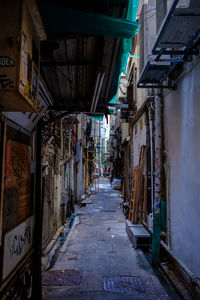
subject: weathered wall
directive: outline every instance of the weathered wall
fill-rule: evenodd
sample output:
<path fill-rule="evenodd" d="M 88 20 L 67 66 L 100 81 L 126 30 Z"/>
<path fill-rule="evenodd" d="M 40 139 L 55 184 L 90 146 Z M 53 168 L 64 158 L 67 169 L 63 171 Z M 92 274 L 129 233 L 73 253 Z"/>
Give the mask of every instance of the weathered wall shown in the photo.
<path fill-rule="evenodd" d="M 193 69 L 184 79 L 175 91 L 171 92 L 165 99 L 165 129 L 168 165 L 168 178 L 169 222 L 169 229 L 171 248 L 174 256 L 187 266 L 196 276 L 200 276 L 200 257 L 199 259 L 200 247 L 199 231 L 200 225 L 200 200 L 199 198 L 200 184 L 199 176 L 200 172 L 200 120 L 199 116 L 200 108 L 200 103 L 199 99 L 200 91 L 200 62 Z"/>
<path fill-rule="evenodd" d="M 81 198 L 85 191 L 85 172 L 84 159 L 83 161 L 84 156 L 83 152 L 85 147 L 86 141 L 85 137 L 86 127 L 86 117 L 84 114 L 80 114 L 79 117 L 78 131 L 77 150 L 76 156 L 77 164 L 77 169 L 76 167 L 77 173 L 77 184 L 76 199 L 77 203 L 80 203 L 81 202 Z M 78 149 L 79 147 L 79 151 Z"/>
<path fill-rule="evenodd" d="M 54 202 L 55 200 L 55 204 L 54 209 L 55 207 L 54 215 L 56 228 L 58 228 L 60 227 L 62 223 L 61 214 L 61 209 L 62 191 L 62 182 L 63 178 L 61 176 L 59 172 L 56 176 L 55 174 L 55 197 Z"/>
<path fill-rule="evenodd" d="M 55 193 L 54 184 L 55 184 L 54 179 L 53 158 L 52 158 L 50 159 L 49 160 L 49 166 L 50 167 L 45 170 L 45 174 L 42 179 L 43 187 L 43 198 L 44 204 L 43 225 L 43 247 L 47 246 L 46 245 L 52 237 L 52 236 L 56 229 L 55 227 L 54 216 L 54 208 L 55 204 L 54 199 L 54 191 Z"/>
<path fill-rule="evenodd" d="M 70 175 L 69 180 L 69 186 L 73 193 L 74 195 L 75 190 L 74 175 L 74 161 L 73 157 L 71 157 L 69 163 L 69 169 L 70 167 L 69 172 Z"/>
<path fill-rule="evenodd" d="M 145 119 L 145 115 L 144 113 L 135 125 L 134 124 L 133 131 L 133 165 L 136 166 L 139 164 L 140 150 L 140 149 L 142 145 L 146 145 L 146 130 Z"/>
<path fill-rule="evenodd" d="M 43 176 L 43 195 L 44 203 L 43 226 L 43 247 L 47 247 L 46 246 L 62 223 L 62 215 L 61 208 L 62 194 L 63 190 L 62 188 L 64 179 L 61 175 L 60 156 L 60 151 L 58 150 L 55 159 L 54 155 L 49 156 L 47 160 L 48 162 L 48 167 L 46 167 Z"/>
<path fill-rule="evenodd" d="M 85 176 L 84 172 L 83 157 L 83 152 L 82 152 L 83 150 L 81 145 L 80 157 L 79 158 L 79 162 L 77 164 L 77 199 L 76 199 L 79 204 L 81 200 L 81 196 L 84 194 L 85 186 Z"/>

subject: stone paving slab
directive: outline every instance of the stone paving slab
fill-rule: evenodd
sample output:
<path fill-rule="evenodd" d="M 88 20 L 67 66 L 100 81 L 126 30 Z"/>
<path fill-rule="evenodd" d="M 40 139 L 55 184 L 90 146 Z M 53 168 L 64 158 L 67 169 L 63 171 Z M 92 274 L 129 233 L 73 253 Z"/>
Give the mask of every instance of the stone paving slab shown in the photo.
<path fill-rule="evenodd" d="M 56 286 L 43 286 L 43 299 L 51 299 L 90 300 L 94 299 L 113 300 L 133 299 L 140 300 L 165 300 L 170 298 L 144 257 L 141 251 L 133 249 L 126 232 L 126 224 L 124 216 L 120 207 L 122 200 L 120 196 L 120 192 L 111 190 L 108 181 L 104 180 L 101 185 L 100 192 L 92 196 L 92 203 L 78 210 L 79 216 L 79 221 L 72 228 L 67 240 L 63 246 L 55 264 L 52 270 L 80 270 L 82 277 L 79 285 L 73 286 L 63 286 L 58 289 Z M 142 284 L 144 288 L 144 292 L 134 291 L 131 295 L 118 293 L 109 292 L 104 290 L 104 277 L 133 277 L 138 276 L 141 280 Z"/>

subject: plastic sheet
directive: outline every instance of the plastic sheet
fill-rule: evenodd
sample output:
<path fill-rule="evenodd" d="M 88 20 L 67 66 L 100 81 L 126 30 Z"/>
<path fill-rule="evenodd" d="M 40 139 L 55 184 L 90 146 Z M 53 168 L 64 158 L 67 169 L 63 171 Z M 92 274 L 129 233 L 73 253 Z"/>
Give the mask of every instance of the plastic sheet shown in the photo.
<path fill-rule="evenodd" d="M 120 47 L 118 57 L 116 64 L 111 87 L 109 95 L 109 99 L 110 99 L 109 103 L 116 103 L 118 89 L 121 76 L 121 73 L 125 73 L 128 58 L 130 51 L 131 53 L 132 45 L 132 39 L 122 39 Z M 130 21 L 135 21 L 139 2 L 139 0 L 130 0 L 129 3 L 127 15 L 126 19 Z M 139 22 L 138 25 L 139 27 Z"/>
<path fill-rule="evenodd" d="M 41 15 L 46 28 L 46 31 L 52 34 L 60 33 L 60 34 L 68 32 L 73 33 L 81 33 L 108 36 L 122 38 L 128 38 L 130 39 L 135 36 L 139 29 L 139 24 L 128 18 L 125 19 L 113 17 L 105 14 L 102 14 L 90 11 L 79 10 L 75 10 L 57 6 L 57 5 L 52 3 L 48 3 L 48 5 L 41 3 L 39 6 Z M 130 3 L 134 1 L 132 0 Z"/>

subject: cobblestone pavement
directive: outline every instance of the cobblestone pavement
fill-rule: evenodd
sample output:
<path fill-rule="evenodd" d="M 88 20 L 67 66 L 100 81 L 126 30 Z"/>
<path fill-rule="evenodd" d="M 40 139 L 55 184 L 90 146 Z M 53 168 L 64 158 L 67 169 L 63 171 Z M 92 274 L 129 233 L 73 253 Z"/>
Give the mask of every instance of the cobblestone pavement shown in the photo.
<path fill-rule="evenodd" d="M 122 200 L 120 197 L 120 192 L 112 190 L 109 183 L 106 179 L 101 179 L 100 192 L 90 197 L 93 203 L 77 210 L 78 216 L 66 241 L 62 247 L 57 260 L 52 270 L 60 270 L 60 274 L 69 270 L 77 271 L 81 273 L 81 279 L 79 283 L 64 286 L 48 285 L 43 286 L 43 299 L 98 300 L 112 300 L 134 299 L 139 300 L 148 299 L 159 300 L 171 299 L 156 276 L 140 250 L 133 249 L 126 232 L 124 216 L 120 207 Z M 104 288 L 104 278 L 136 277 L 141 284 L 142 289 L 134 288 L 130 291 L 129 286 L 121 282 L 120 290 L 118 285 L 111 286 L 111 290 L 114 286 L 115 291 L 107 291 Z"/>

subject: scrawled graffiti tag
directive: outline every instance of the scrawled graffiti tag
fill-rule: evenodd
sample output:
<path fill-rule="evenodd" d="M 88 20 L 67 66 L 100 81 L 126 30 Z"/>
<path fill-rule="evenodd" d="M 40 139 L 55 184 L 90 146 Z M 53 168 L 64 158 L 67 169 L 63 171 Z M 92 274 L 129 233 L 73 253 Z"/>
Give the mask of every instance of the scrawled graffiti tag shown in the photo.
<path fill-rule="evenodd" d="M 14 176 L 16 177 L 16 181 L 19 187 L 21 187 L 25 176 L 25 162 L 22 156 L 21 156 L 16 153 L 14 155 L 13 153 L 12 160 L 12 168 L 14 172 Z"/>
<path fill-rule="evenodd" d="M 26 244 L 27 243 L 31 244 L 31 228 L 29 224 L 25 226 L 25 230 L 23 234 L 16 234 L 13 238 L 10 247 L 10 255 L 12 256 L 14 255 L 19 256 L 21 255 Z"/>
<path fill-rule="evenodd" d="M 0 75 L 0 86 L 4 89 L 8 87 L 10 88 L 14 88 L 13 81 L 9 78 L 8 78 L 6 74 L 2 74 L 4 75 Z"/>
<path fill-rule="evenodd" d="M 33 244 L 33 237 L 34 221 L 34 217 L 32 216 L 25 221 L 21 223 L 16 227 L 11 230 L 5 234 L 4 242 L 3 257 L 3 271 L 2 275 L 3 279 L 5 279 L 22 259 L 30 250 Z"/>

